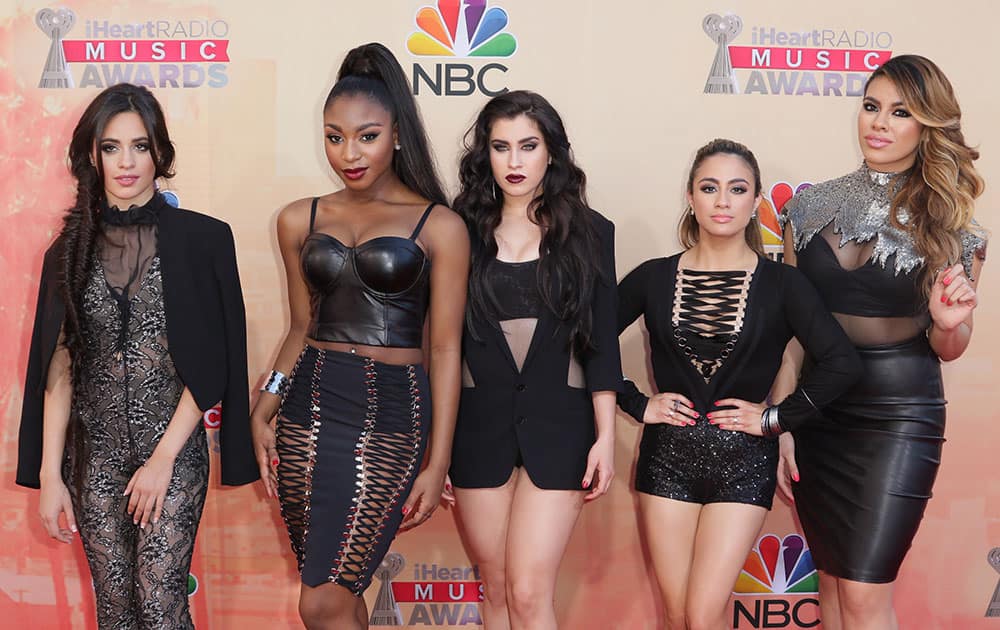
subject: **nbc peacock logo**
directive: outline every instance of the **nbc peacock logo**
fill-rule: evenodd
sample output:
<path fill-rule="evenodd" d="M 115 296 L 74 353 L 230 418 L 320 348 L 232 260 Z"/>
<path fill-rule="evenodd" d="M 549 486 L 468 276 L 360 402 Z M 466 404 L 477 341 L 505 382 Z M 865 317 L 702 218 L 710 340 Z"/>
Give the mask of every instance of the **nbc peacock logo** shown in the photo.
<path fill-rule="evenodd" d="M 786 182 L 778 182 L 773 185 L 763 199 L 758 209 L 758 221 L 760 226 L 762 241 L 766 251 L 770 257 L 780 262 L 783 254 L 783 232 L 779 218 L 786 203 L 796 194 L 807 188 L 811 187 L 812 183 L 804 182 L 795 187 Z"/>
<path fill-rule="evenodd" d="M 411 81 L 415 95 L 420 95 L 422 86 L 437 96 L 467 96 L 478 92 L 491 97 L 508 92 L 507 86 L 497 86 L 498 80 L 491 75 L 508 72 L 508 67 L 496 61 L 472 64 L 468 63 L 511 57 L 518 48 L 518 41 L 507 29 L 510 21 L 508 13 L 499 6 L 487 6 L 487 0 L 439 0 L 434 6 L 422 6 L 415 15 L 416 30 L 410 34 L 406 42 L 407 50 L 422 61 L 414 63 Z M 430 59 L 439 59 L 437 64 Z M 458 62 L 459 58 L 468 62 Z"/>
<path fill-rule="evenodd" d="M 810 552 L 801 536 L 793 533 L 779 539 L 776 535 L 768 534 L 760 538 L 756 548 L 751 551 L 737 580 L 734 590 L 734 595 L 767 595 L 771 594 L 804 595 L 818 593 L 819 579 Z"/>
<path fill-rule="evenodd" d="M 496 6 L 487 8 L 487 0 L 439 0 L 435 6 L 425 6 L 417 11 L 416 24 L 419 30 L 411 34 L 407 41 L 407 48 L 412 54 L 420 56 L 455 57 L 510 57 L 517 50 L 517 39 L 511 34 L 503 31 L 508 26 L 509 18 L 505 9 Z"/>

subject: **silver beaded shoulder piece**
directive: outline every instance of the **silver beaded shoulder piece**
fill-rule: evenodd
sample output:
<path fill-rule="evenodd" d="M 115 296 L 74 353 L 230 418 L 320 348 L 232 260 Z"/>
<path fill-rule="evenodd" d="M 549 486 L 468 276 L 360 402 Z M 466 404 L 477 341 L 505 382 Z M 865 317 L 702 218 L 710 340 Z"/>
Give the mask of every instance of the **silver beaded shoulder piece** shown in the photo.
<path fill-rule="evenodd" d="M 909 233 L 892 225 L 889 216 L 892 198 L 906 180 L 907 173 L 896 174 L 875 172 L 863 164 L 860 168 L 847 175 L 815 185 L 796 194 L 783 208 L 782 224 L 791 223 L 796 252 L 804 248 L 813 237 L 833 221 L 833 232 L 840 236 L 839 246 L 853 240 L 862 244 L 877 236 L 871 259 L 884 268 L 889 257 L 895 254 L 894 274 L 907 273 L 924 263 L 924 258 L 917 253 L 913 239 Z M 967 275 L 971 278 L 973 256 L 982 255 L 985 248 L 985 235 L 973 221 L 973 231 L 963 230 L 960 235 L 962 250 L 961 259 Z M 899 209 L 900 222 L 905 225 L 908 219 L 907 209 Z"/>

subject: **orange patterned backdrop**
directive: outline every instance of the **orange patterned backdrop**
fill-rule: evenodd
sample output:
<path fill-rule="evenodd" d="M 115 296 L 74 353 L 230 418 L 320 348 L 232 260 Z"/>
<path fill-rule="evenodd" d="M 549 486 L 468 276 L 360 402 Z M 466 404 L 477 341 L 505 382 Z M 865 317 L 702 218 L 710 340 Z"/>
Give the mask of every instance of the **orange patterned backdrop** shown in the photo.
<path fill-rule="evenodd" d="M 964 109 L 966 137 L 981 148 L 988 191 L 978 205 L 979 222 L 994 230 L 1000 127 L 993 123 L 998 91 L 994 62 L 987 50 L 1000 10 L 986 2 L 901 1 L 816 3 L 752 0 L 645 1 L 405 0 L 375 4 L 304 0 L 275 7 L 228 0 L 67 1 L 76 20 L 61 44 L 73 87 L 38 87 L 54 41 L 34 23 L 39 11 L 57 6 L 34 0 L 6 2 L 0 11 L 0 329 L 5 351 L 0 360 L 0 590 L 0 618 L 6 628 L 93 628 L 94 606 L 83 551 L 47 540 L 37 517 L 37 493 L 13 485 L 21 393 L 41 259 L 74 192 L 65 164 L 67 141 L 83 106 L 107 83 L 127 79 L 152 85 L 165 108 L 178 151 L 177 177 L 168 184 L 185 206 L 228 220 L 235 232 L 248 316 L 251 388 L 268 368 L 288 318 L 273 227 L 276 211 L 286 201 L 339 187 L 323 160 L 319 110 L 342 56 L 351 46 L 374 39 L 388 44 L 417 83 L 418 97 L 444 177 L 454 192 L 461 135 L 492 91 L 527 87 L 545 94 L 564 115 L 577 158 L 588 173 L 591 204 L 617 223 L 619 276 L 648 258 L 674 252 L 685 170 L 696 148 L 713 137 L 733 137 L 755 149 L 764 173 L 770 209 L 777 210 L 798 186 L 844 174 L 861 160 L 853 129 L 866 65 L 893 53 L 918 52 L 936 60 L 952 78 Z M 933 501 L 898 582 L 897 606 L 903 628 L 1000 628 L 1000 617 L 986 617 L 1000 577 L 986 557 L 1000 542 L 1000 417 L 996 402 L 1000 272 L 986 264 L 973 346 L 960 361 L 945 368 L 949 406 L 948 442 Z M 192 604 L 198 628 L 297 628 L 297 576 L 277 509 L 256 486 L 222 489 L 215 483 L 206 506 L 192 571 Z M 650 575 L 635 521 L 635 494 L 629 489 L 639 427 L 622 416 L 618 428 L 617 478 L 609 495 L 586 508 L 572 539 L 560 578 L 556 606 L 564 628 L 641 630 L 661 627 Z M 415 627 L 475 627 L 478 623 L 476 575 L 459 544 L 451 514 L 442 509 L 428 524 L 396 540 L 389 581 L 398 606 L 381 613 Z M 819 628 L 813 574 L 790 510 L 777 501 L 736 588 L 733 628 Z M 719 42 L 706 36 L 701 23 L 710 14 L 739 16 L 742 26 L 720 49 L 734 67 L 717 78 Z M 621 339 L 625 370 L 651 392 L 642 331 L 635 327 Z M 376 580 L 367 599 L 378 610 L 381 582 Z M 764 234 L 777 251 L 778 237 Z"/>

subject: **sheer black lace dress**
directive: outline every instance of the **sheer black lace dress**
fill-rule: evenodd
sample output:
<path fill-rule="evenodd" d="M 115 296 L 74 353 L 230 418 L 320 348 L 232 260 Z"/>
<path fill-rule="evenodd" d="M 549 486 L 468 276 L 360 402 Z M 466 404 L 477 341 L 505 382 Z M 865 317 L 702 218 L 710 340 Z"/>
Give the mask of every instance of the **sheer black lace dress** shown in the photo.
<path fill-rule="evenodd" d="M 209 462 L 205 430 L 200 422 L 177 458 L 159 521 L 140 529 L 126 512 L 128 497 L 122 496 L 131 477 L 153 452 L 172 417 L 184 388 L 169 355 L 160 263 L 157 253 L 157 206 L 164 201 L 157 195 L 145 206 L 122 211 L 104 206 L 90 276 L 84 290 L 81 320 L 86 349 L 81 381 L 74 389 L 70 420 L 81 448 L 68 447 L 64 470 L 94 583 L 99 628 L 118 629 L 193 628 L 188 606 L 187 583 L 196 533 L 207 490 Z"/>

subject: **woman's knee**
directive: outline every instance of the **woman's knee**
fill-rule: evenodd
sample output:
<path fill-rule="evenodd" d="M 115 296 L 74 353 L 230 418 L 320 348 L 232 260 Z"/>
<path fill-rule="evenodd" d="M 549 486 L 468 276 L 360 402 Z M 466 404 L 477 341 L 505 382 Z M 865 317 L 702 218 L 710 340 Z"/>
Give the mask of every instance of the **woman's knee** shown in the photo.
<path fill-rule="evenodd" d="M 506 595 L 509 607 L 516 616 L 523 619 L 533 617 L 552 603 L 552 594 L 547 592 L 537 581 L 529 578 L 514 578 L 507 581 Z"/>
<path fill-rule="evenodd" d="M 483 570 L 482 565 L 480 568 L 480 575 L 483 591 L 483 597 L 492 607 L 505 606 L 507 601 L 507 588 L 506 577 L 502 569 L 496 570 Z"/>

